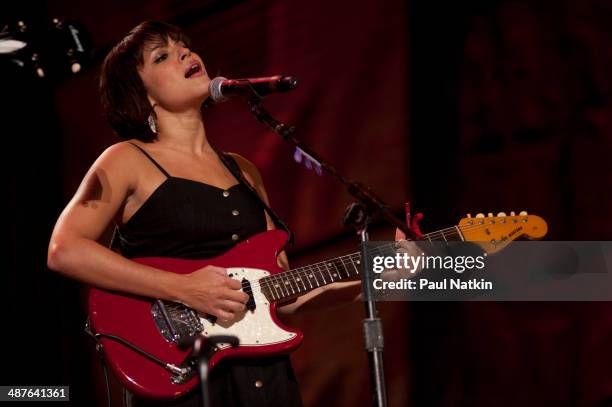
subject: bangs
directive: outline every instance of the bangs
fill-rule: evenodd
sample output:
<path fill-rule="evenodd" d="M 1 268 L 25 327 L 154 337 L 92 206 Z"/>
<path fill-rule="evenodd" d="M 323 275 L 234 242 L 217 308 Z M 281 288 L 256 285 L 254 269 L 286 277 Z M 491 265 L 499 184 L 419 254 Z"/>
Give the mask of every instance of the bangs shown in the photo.
<path fill-rule="evenodd" d="M 161 46 L 168 46 L 169 40 L 176 42 L 180 42 L 184 43 L 186 47 L 190 47 L 190 39 L 177 27 L 168 23 L 153 21 L 149 21 L 141 24 L 129 33 L 125 39 L 128 51 L 137 62 L 140 67 L 143 63 L 144 51 L 149 50 Z"/>

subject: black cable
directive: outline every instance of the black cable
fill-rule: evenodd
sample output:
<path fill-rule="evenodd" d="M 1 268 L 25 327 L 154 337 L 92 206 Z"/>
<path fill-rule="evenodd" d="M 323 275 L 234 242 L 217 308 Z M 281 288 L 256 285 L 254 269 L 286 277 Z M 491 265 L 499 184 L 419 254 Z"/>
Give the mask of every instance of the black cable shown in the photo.
<path fill-rule="evenodd" d="M 168 364 L 155 356 L 139 348 L 135 345 L 128 341 L 120 337 L 114 335 L 97 333 L 95 335 L 96 340 L 101 337 L 107 339 L 111 339 L 124 345 L 144 356 L 163 367 L 166 368 Z"/>
<path fill-rule="evenodd" d="M 96 351 L 100 359 L 104 375 L 106 391 L 107 402 L 107 406 L 111 407 L 111 399 L 110 386 L 107 366 L 104 359 L 104 348 L 102 344 L 98 339 L 98 336 L 91 331 L 89 318 L 87 318 L 85 325 L 84 331 L 96 342 Z"/>
<path fill-rule="evenodd" d="M 158 364 L 164 368 L 167 368 L 168 364 L 155 356 L 139 348 L 130 342 L 118 336 L 108 334 L 96 333 L 94 335 L 89 326 L 89 320 L 88 320 L 85 327 L 85 332 L 96 341 L 96 351 L 98 352 L 104 373 L 107 397 L 107 406 L 111 407 L 111 399 L 110 386 L 108 374 L 108 369 L 104 359 L 104 349 L 103 345 L 100 341 L 100 338 L 104 338 L 113 340 L 131 349 L 152 361 Z"/>
<path fill-rule="evenodd" d="M 110 386 L 107 366 L 104 359 L 103 351 L 103 347 L 101 343 L 98 343 L 96 347 L 97 350 L 99 354 L 101 363 L 103 370 L 106 390 L 107 404 L 108 407 L 111 407 L 111 399 Z M 98 350 L 98 346 L 100 347 Z"/>

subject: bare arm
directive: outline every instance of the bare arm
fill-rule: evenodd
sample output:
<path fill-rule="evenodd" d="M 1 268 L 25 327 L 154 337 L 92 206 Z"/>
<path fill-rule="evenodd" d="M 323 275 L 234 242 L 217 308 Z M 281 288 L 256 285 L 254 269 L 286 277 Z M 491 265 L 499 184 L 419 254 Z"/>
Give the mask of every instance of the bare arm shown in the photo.
<path fill-rule="evenodd" d="M 202 312 L 206 312 L 224 319 L 231 319 L 234 313 L 243 310 L 247 295 L 239 291 L 240 283 L 227 277 L 225 270 L 217 267 L 209 267 L 184 276 L 146 266 L 127 259 L 98 243 L 100 237 L 121 207 L 138 187 L 138 179 L 133 167 L 134 161 L 140 158 L 130 145 L 119 143 L 107 149 L 91 167 L 73 198 L 61 214 L 55 226 L 48 248 L 48 267 L 72 278 L 103 288 L 156 298 L 182 302 Z"/>

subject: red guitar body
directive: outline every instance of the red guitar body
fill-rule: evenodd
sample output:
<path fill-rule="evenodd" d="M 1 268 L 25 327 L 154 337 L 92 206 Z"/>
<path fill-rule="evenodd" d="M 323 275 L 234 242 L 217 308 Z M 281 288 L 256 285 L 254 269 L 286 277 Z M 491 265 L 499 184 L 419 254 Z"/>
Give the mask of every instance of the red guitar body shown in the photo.
<path fill-rule="evenodd" d="M 127 341 L 167 363 L 180 366 L 192 350 L 179 350 L 175 343 L 165 338 L 160 331 L 160 326 L 153 316 L 155 300 L 91 288 L 89 294 L 89 312 L 92 331 L 97 334 L 113 335 Z M 240 347 L 223 346 L 211 356 L 209 366 L 210 370 L 225 357 L 258 357 L 292 351 L 299 346 L 303 338 L 302 332 L 284 327 L 276 317 L 276 304 L 266 299 L 258 290 L 259 284 L 255 284 L 253 291 L 257 307 L 256 311 L 247 311 L 242 320 L 226 326 L 198 316 L 204 327 L 201 333 L 207 336 L 214 334 L 233 334 L 240 338 Z M 277 256 L 286 241 L 286 232 L 274 230 L 259 234 L 239 244 L 222 256 L 204 260 L 192 260 L 165 258 L 138 258 L 133 261 L 176 273 L 187 274 L 208 265 L 224 267 L 238 279 L 250 279 L 251 283 L 266 275 L 279 273 L 283 271 L 277 264 Z M 175 384 L 172 379 L 173 373 L 129 347 L 115 340 L 102 337 L 101 341 L 107 363 L 115 375 L 128 390 L 141 396 L 158 399 L 174 398 L 182 395 L 198 386 L 197 374 L 183 383 Z"/>

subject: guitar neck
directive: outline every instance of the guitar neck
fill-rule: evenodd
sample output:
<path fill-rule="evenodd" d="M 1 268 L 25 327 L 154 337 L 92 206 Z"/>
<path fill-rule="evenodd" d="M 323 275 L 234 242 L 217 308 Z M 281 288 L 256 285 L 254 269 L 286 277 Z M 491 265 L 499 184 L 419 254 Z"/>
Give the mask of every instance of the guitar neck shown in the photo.
<path fill-rule="evenodd" d="M 357 252 L 342 256 L 268 276 L 259 280 L 262 292 L 270 302 L 281 302 L 301 296 L 314 289 L 336 282 L 350 279 L 359 275 L 361 264 L 361 252 Z M 455 226 L 423 235 L 422 240 L 429 241 L 449 241 L 464 240 L 458 226 Z M 395 255 L 396 247 L 395 243 L 391 243 L 376 247 L 377 254 L 384 255 Z"/>

